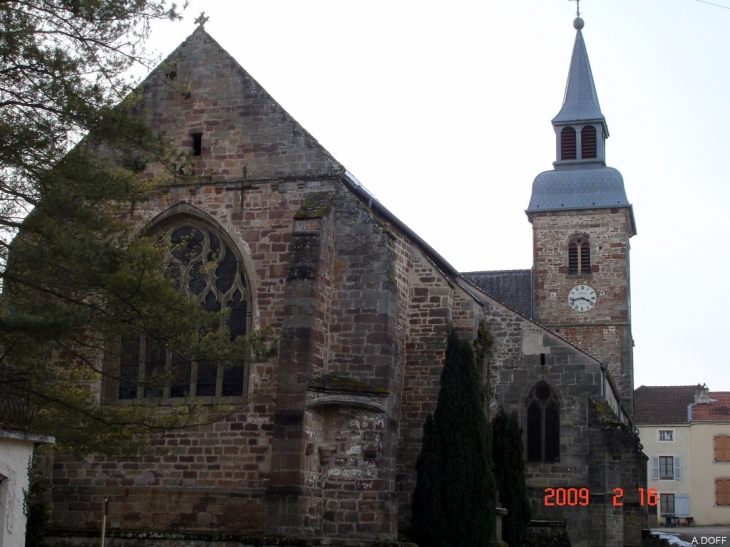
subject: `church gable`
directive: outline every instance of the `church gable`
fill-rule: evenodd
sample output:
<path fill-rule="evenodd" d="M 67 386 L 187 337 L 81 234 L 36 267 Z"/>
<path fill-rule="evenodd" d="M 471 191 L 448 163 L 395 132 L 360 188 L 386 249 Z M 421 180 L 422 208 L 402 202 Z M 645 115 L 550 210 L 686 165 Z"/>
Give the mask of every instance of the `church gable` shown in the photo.
<path fill-rule="evenodd" d="M 143 96 L 141 108 L 151 125 L 174 147 L 192 154 L 192 168 L 195 176 L 237 178 L 306 177 L 341 174 L 344 168 L 267 93 L 259 83 L 250 75 L 202 28 L 198 29 L 149 75 L 142 84 Z"/>

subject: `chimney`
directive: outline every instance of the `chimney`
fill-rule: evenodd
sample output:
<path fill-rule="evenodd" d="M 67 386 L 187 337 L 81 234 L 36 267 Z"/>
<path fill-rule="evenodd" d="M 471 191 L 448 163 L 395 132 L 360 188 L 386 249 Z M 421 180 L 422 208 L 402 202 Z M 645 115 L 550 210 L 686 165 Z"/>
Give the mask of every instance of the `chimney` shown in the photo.
<path fill-rule="evenodd" d="M 706 404 L 710 403 L 709 389 L 706 384 L 702 385 L 698 384 L 696 388 L 695 397 L 695 404 Z"/>

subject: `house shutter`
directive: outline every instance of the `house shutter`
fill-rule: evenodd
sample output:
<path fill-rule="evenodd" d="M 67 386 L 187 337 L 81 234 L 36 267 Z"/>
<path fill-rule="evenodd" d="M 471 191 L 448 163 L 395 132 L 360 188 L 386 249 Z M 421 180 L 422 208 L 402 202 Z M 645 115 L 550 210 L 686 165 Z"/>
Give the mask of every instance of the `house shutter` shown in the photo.
<path fill-rule="evenodd" d="M 657 457 L 652 457 L 652 479 L 654 480 L 658 480 L 659 478 L 659 458 Z"/>
<path fill-rule="evenodd" d="M 715 483 L 716 489 L 716 505 L 721 506 L 726 506 L 730 505 L 730 479 L 724 478 L 716 479 Z"/>
<path fill-rule="evenodd" d="M 724 435 L 720 435 L 715 437 L 715 462 L 730 462 L 730 436 Z"/>
<path fill-rule="evenodd" d="M 682 458 L 674 456 L 674 479 L 677 480 L 681 480 L 681 459 Z"/>
<path fill-rule="evenodd" d="M 690 496 L 687 494 L 675 494 L 675 514 L 679 516 L 690 516 Z"/>

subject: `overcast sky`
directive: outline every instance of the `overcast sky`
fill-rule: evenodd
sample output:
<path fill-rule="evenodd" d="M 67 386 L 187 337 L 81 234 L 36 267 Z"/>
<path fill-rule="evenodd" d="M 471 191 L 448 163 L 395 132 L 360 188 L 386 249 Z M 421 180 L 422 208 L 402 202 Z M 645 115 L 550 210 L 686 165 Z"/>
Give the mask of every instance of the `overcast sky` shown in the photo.
<path fill-rule="evenodd" d="M 193 20 L 203 10 L 210 19 L 205 28 L 277 101 L 386 206 L 460 271 L 531 268 L 533 232 L 525 214 L 534 178 L 555 161 L 555 139 L 551 121 L 561 106 L 574 39 L 575 2 L 564 0 L 367 0 L 191 0 L 183 22 L 156 25 L 151 45 L 165 57 L 194 30 Z M 694 0 L 586 0 L 581 3 L 585 39 L 600 102 L 611 135 L 606 144 L 607 163 L 622 172 L 629 200 L 633 205 L 639 234 L 631 239 L 632 314 L 635 343 L 635 386 L 706 384 L 713 390 L 730 391 L 730 330 L 728 326 L 730 256 L 730 183 L 730 10 Z M 730 8 L 730 0 L 714 1 Z"/>

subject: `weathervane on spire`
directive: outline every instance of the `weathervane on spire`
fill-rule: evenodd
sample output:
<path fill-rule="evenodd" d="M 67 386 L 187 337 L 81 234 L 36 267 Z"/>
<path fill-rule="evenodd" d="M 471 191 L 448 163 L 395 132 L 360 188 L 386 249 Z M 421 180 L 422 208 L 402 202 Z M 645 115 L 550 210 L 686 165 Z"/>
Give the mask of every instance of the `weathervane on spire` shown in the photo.
<path fill-rule="evenodd" d="M 577 15 L 573 23 L 573 25 L 575 29 L 580 31 L 584 26 L 584 22 L 582 18 L 580 16 L 580 0 L 569 0 L 571 1 L 575 1 L 577 5 L 576 15 Z"/>
<path fill-rule="evenodd" d="M 577 17 L 580 17 L 580 13 L 579 8 L 580 0 L 568 0 L 571 1 L 575 1 L 577 5 L 577 9 L 576 13 Z"/>
<path fill-rule="evenodd" d="M 194 20 L 194 24 L 198 24 L 199 28 L 204 28 L 205 22 L 209 21 L 209 17 L 205 17 L 205 13 L 201 12 L 198 18 Z"/>

